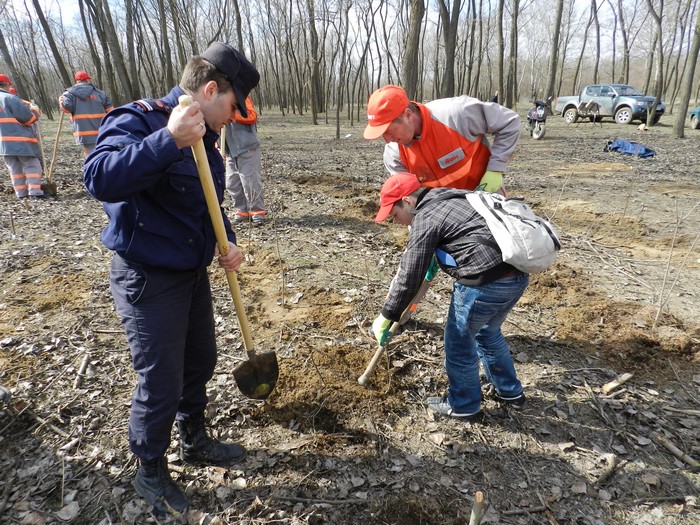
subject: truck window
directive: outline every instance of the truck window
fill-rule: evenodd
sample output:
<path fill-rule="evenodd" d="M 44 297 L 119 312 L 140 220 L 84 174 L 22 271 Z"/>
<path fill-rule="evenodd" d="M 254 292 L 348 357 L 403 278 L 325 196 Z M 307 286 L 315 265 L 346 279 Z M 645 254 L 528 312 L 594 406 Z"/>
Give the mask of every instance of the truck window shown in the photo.
<path fill-rule="evenodd" d="M 601 87 L 596 85 L 592 85 L 587 87 L 585 92 L 586 96 L 594 97 L 600 95 L 600 91 Z"/>

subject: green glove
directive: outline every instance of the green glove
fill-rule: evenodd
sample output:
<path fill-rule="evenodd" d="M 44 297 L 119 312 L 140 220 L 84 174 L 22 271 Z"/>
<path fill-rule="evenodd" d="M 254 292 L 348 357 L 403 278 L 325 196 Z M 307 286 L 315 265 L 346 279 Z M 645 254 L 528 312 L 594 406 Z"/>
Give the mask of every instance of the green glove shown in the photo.
<path fill-rule="evenodd" d="M 425 277 L 425 281 L 432 282 L 439 271 L 440 267 L 437 258 L 433 256 L 429 267 L 426 273 Z"/>
<path fill-rule="evenodd" d="M 393 335 L 390 331 L 391 321 L 387 319 L 381 314 L 374 320 L 371 328 L 372 334 L 375 338 L 380 346 L 385 346 Z"/>
<path fill-rule="evenodd" d="M 481 180 L 479 185 L 474 189 L 489 192 L 495 192 L 500 190 L 502 186 L 503 182 L 503 174 L 500 172 L 490 171 L 486 171 Z"/>

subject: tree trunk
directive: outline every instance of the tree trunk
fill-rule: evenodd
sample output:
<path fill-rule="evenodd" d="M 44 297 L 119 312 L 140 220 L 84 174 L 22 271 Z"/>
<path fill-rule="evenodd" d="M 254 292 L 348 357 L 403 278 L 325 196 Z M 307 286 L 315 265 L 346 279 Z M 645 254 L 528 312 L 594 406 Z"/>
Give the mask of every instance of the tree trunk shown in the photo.
<path fill-rule="evenodd" d="M 497 28 L 498 50 L 497 62 L 498 74 L 498 84 L 497 88 L 498 93 L 503 94 L 504 90 L 504 59 L 505 51 L 503 29 L 504 0 L 498 0 Z"/>
<path fill-rule="evenodd" d="M 556 80 L 557 62 L 557 58 L 559 51 L 559 43 L 563 10 L 563 4 L 564 0 L 557 0 L 552 39 L 550 47 L 550 53 L 548 65 L 547 81 L 544 96 L 546 98 L 555 94 L 554 90 Z"/>
<path fill-rule="evenodd" d="M 410 7 L 409 18 L 409 27 L 402 59 L 402 68 L 403 76 L 401 84 L 406 91 L 409 100 L 416 100 L 418 86 L 419 50 L 421 33 L 425 8 L 424 0 L 409 0 Z"/>
<path fill-rule="evenodd" d="M 322 103 L 319 61 L 319 42 L 315 19 L 315 13 L 314 0 L 306 0 L 309 23 L 309 29 L 311 49 L 309 59 L 311 62 L 311 89 L 310 93 L 311 103 L 311 116 L 313 125 L 318 125 L 318 113 Z"/>
<path fill-rule="evenodd" d="M 600 24 L 598 18 L 598 7 L 596 4 L 596 0 L 591 0 L 591 15 L 594 23 L 595 31 L 595 39 L 596 44 L 595 53 L 595 59 L 593 69 L 593 78 L 592 80 L 594 84 L 598 84 L 599 75 L 600 53 Z"/>
<path fill-rule="evenodd" d="M 164 0 L 158 0 L 159 25 L 160 29 L 160 41 L 163 47 L 163 53 L 162 60 L 164 60 L 164 69 L 166 84 L 168 86 L 175 86 L 175 81 L 173 71 L 172 54 L 170 46 L 170 37 L 168 33 L 167 23 L 167 19 Z"/>
<path fill-rule="evenodd" d="M 650 108 L 647 109 L 647 126 L 652 127 L 655 123 L 655 112 L 662 95 L 663 85 L 664 54 L 663 49 L 663 32 L 662 28 L 663 8 L 663 0 L 659 1 L 659 12 L 657 13 L 651 1 L 652 0 L 646 0 L 650 13 L 655 22 L 657 30 L 657 40 L 656 63 L 654 85 L 654 93 L 655 99 Z"/>
<path fill-rule="evenodd" d="M 31 0 L 45 34 L 50 48 L 54 57 L 55 63 L 64 85 L 68 86 L 72 85 L 72 79 L 63 61 L 62 56 L 55 42 L 54 38 L 40 4 L 38 0 Z"/>
<path fill-rule="evenodd" d="M 673 127 L 673 133 L 676 138 L 683 138 L 686 119 L 686 114 L 688 110 L 690 98 L 692 94 L 694 81 L 694 77 L 700 50 L 700 8 L 697 13 L 697 17 L 692 44 L 688 54 L 688 60 L 684 77 L 681 96 L 680 98 L 678 112 Z"/>
<path fill-rule="evenodd" d="M 13 60 L 2 30 L 0 28 L 0 54 L 7 65 L 9 69 L 10 77 L 17 89 L 20 96 L 28 97 L 29 94 L 25 87 L 16 67 Z"/>
<path fill-rule="evenodd" d="M 448 7 L 448 0 L 437 0 L 439 8 L 440 16 L 443 22 L 444 30 L 443 34 L 445 50 L 445 58 L 444 79 L 441 91 L 441 97 L 451 97 L 455 95 L 455 63 L 457 39 L 457 32 L 459 24 L 459 16 L 462 5 L 462 0 L 452 0 L 451 11 Z"/>

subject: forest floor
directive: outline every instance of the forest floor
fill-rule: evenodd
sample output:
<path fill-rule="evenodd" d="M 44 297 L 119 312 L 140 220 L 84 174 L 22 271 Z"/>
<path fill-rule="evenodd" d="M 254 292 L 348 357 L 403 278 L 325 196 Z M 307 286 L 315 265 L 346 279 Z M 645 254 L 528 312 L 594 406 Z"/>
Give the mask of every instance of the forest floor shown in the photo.
<path fill-rule="evenodd" d="M 699 132 L 687 129 L 684 141 L 671 138 L 671 115 L 648 132 L 610 122 L 567 126 L 560 117 L 550 117 L 543 141 L 522 136 L 507 178 L 508 195 L 520 196 L 559 227 L 564 246 L 553 269 L 536 276 L 504 326 L 528 400 L 524 411 L 511 411 L 486 396 L 483 425 L 436 418 L 424 406 L 424 398 L 446 392 L 442 338 L 451 289 L 450 278 L 441 274 L 403 332 L 395 338 L 366 388 L 356 382 L 377 347 L 367 330 L 381 306 L 407 236 L 403 226 L 373 223 L 383 174 L 381 141 L 363 141 L 361 125 L 343 124 L 337 141 L 334 123 L 311 126 L 310 117 L 264 112 L 260 120 L 265 190 L 271 218 L 265 226 L 238 228 L 239 243 L 248 260 L 238 275 L 257 351 L 276 351 L 281 371 L 276 390 L 265 403 L 244 398 L 237 388 L 231 370 L 245 358 L 235 313 L 224 275 L 216 264 L 211 271 L 220 359 L 210 386 L 210 416 L 214 435 L 244 443 L 250 454 L 234 469 L 190 467 L 178 461 L 175 430 L 169 457 L 173 474 L 192 502 L 188 523 L 466 525 L 478 490 L 485 498 L 484 524 L 700 524 L 700 429 L 700 207 Z M 85 193 L 81 178 L 82 153 L 64 127 L 55 174 L 58 197 L 24 204 L 15 198 L 6 174 L 0 182 L 0 383 L 13 390 L 11 405 L 0 408 L 0 522 L 11 524 L 126 524 L 155 522 L 130 484 L 137 466 L 128 449 L 126 429 L 134 377 L 129 352 L 107 285 L 110 254 L 98 240 L 106 221 L 100 205 Z M 653 159 L 640 159 L 602 150 L 615 137 L 639 141 L 657 151 Z M 50 154 L 58 123 L 44 121 L 45 150 Z M 607 394 L 602 387 L 625 372 L 634 376 Z"/>

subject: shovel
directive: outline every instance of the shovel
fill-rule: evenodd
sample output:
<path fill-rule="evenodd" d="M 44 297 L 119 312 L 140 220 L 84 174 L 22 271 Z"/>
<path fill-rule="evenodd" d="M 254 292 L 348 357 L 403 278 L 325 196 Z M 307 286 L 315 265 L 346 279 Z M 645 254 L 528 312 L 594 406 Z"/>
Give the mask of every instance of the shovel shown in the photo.
<path fill-rule="evenodd" d="M 51 161 L 47 174 L 47 181 L 44 186 L 45 186 L 44 191 L 52 196 L 57 196 L 57 189 L 56 184 L 52 181 L 52 177 L 56 159 L 59 141 L 60 133 L 63 125 L 65 114 L 60 108 L 59 110 L 61 115 L 53 149 Z"/>
<path fill-rule="evenodd" d="M 389 330 L 393 337 L 398 328 L 409 320 L 413 313 L 417 308 L 420 302 L 425 296 L 433 281 L 424 280 L 409 306 L 405 309 L 399 321 L 392 323 Z M 385 345 L 380 345 L 371 359 L 364 372 L 358 379 L 358 383 L 362 386 L 366 386 L 370 376 L 372 375 L 377 365 L 385 350 Z"/>
<path fill-rule="evenodd" d="M 44 144 L 42 136 L 40 120 L 36 120 L 36 132 L 38 144 L 40 151 L 40 158 L 42 170 L 46 174 L 46 164 L 44 148 Z M 51 183 L 50 180 L 46 183 L 40 185 L 43 192 L 51 196 L 56 196 L 57 192 L 56 189 L 56 185 Z M 31 103 L 33 106 L 35 103 L 33 99 L 32 98 Z"/>
<path fill-rule="evenodd" d="M 233 299 L 238 320 L 248 360 L 237 365 L 233 370 L 234 378 L 240 391 L 249 398 L 263 400 L 267 398 L 275 387 L 279 374 L 279 369 L 275 352 L 266 352 L 258 355 L 254 350 L 249 327 L 242 300 L 236 272 L 227 272 L 226 276 Z M 200 139 L 192 148 L 195 161 L 215 233 L 220 253 L 225 256 L 228 252 L 228 241 L 222 216 L 203 141 Z M 180 106 L 188 106 L 193 101 L 189 95 L 182 95 L 179 100 Z"/>

